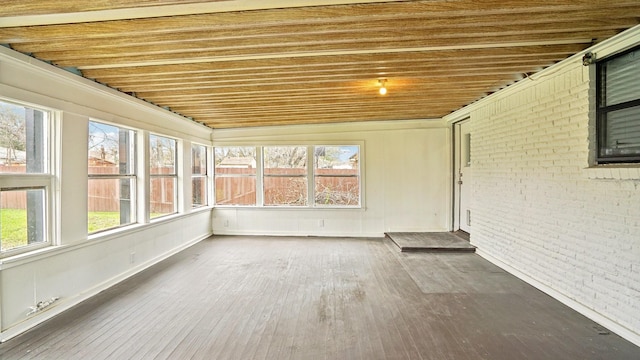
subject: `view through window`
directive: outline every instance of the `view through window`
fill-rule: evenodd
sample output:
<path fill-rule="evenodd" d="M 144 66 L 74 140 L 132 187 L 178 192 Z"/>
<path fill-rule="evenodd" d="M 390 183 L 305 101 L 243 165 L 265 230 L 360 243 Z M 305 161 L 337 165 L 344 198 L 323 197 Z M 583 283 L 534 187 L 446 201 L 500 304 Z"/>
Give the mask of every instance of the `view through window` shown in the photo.
<path fill-rule="evenodd" d="M 177 165 L 176 161 L 177 155 L 177 140 L 166 137 L 152 134 L 149 136 L 150 164 L 150 218 L 155 218 L 175 213 L 177 212 Z"/>
<path fill-rule="evenodd" d="M 92 233 L 129 224 L 136 223 L 135 210 L 136 170 L 135 162 L 136 150 L 135 140 L 137 134 L 132 130 L 94 121 L 89 121 L 88 161 L 88 232 Z"/>
<path fill-rule="evenodd" d="M 50 112 L 6 101 L 0 101 L 0 252 L 7 252 L 49 243 L 47 214 L 50 208 L 49 199 L 52 177 L 50 173 L 49 134 Z"/>

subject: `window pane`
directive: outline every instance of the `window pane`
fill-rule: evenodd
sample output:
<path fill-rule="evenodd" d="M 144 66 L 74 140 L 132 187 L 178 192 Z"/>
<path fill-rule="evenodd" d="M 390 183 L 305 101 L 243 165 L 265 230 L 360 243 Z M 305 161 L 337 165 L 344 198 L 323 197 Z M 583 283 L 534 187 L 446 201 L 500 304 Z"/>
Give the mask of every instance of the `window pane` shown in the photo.
<path fill-rule="evenodd" d="M 215 175 L 229 175 L 233 176 L 238 175 L 256 175 L 256 156 L 255 147 L 216 147 L 214 152 L 215 170 Z"/>
<path fill-rule="evenodd" d="M 219 205 L 256 205 L 256 176 L 247 176 L 245 177 L 215 177 L 215 202 Z"/>
<path fill-rule="evenodd" d="M 307 177 L 286 177 L 278 176 L 276 177 L 264 177 L 264 205 L 307 206 Z"/>
<path fill-rule="evenodd" d="M 314 151 L 315 159 L 315 166 L 316 170 L 321 169 L 323 170 L 319 172 L 328 175 L 330 175 L 338 172 L 338 170 L 356 170 L 349 172 L 342 172 L 345 174 L 358 175 L 359 161 L 359 146 L 316 146 Z"/>
<path fill-rule="evenodd" d="M 359 167 L 359 146 L 316 146 L 314 151 L 315 173 L 315 205 L 359 206 L 360 200 Z"/>
<path fill-rule="evenodd" d="M 293 175 L 306 176 L 307 148 L 302 146 L 270 146 L 268 147 L 264 147 L 264 175 Z"/>
<path fill-rule="evenodd" d="M 177 174 L 176 167 L 176 140 L 156 135 L 150 135 L 149 139 L 150 143 L 150 174 L 170 174 L 174 175 Z"/>
<path fill-rule="evenodd" d="M 33 244 L 42 243 L 46 241 L 45 230 L 45 189 L 30 189 L 28 190 L 22 190 L 4 191 L 0 192 L 0 251 L 6 251 Z"/>
<path fill-rule="evenodd" d="M 207 175 L 207 162 L 206 147 L 202 145 L 192 145 L 192 174 L 197 175 L 195 174 L 202 175 Z"/>
<path fill-rule="evenodd" d="M 603 79 L 605 86 L 602 87 L 603 94 L 602 98 L 605 102 L 602 106 L 609 106 L 618 104 L 640 98 L 640 49 L 636 50 L 607 61 L 602 65 L 604 70 L 602 73 L 605 79 Z"/>
<path fill-rule="evenodd" d="M 134 202 L 132 198 L 132 192 L 135 187 L 135 180 L 130 178 L 122 179 L 102 179 L 90 178 L 88 182 L 88 232 L 91 233 L 124 225 L 135 223 Z"/>
<path fill-rule="evenodd" d="M 256 205 L 256 147 L 216 147 L 214 150 L 215 176 L 215 204 L 220 205 Z"/>
<path fill-rule="evenodd" d="M 89 127 L 88 160 L 89 174 L 135 174 L 135 132 L 131 130 L 91 121 Z"/>
<path fill-rule="evenodd" d="M 170 214 L 177 212 L 176 191 L 177 182 L 175 177 L 152 177 L 150 180 L 150 218 L 154 218 Z"/>
<path fill-rule="evenodd" d="M 0 101 L 0 173 L 46 173 L 47 169 L 47 128 L 48 112 Z"/>
<path fill-rule="evenodd" d="M 195 207 L 205 206 L 208 205 L 207 200 L 207 181 L 206 177 L 196 177 L 192 179 L 192 206 Z"/>
<path fill-rule="evenodd" d="M 616 111 L 606 113 L 606 128 L 601 155 L 603 156 L 620 155 L 624 156 L 629 155 L 640 155 L 640 106 L 638 106 Z"/>
<path fill-rule="evenodd" d="M 359 205 L 360 194 L 359 191 L 359 179 L 356 177 L 324 177 L 316 177 L 315 182 L 315 203 L 318 205 L 330 205 L 353 206 Z"/>

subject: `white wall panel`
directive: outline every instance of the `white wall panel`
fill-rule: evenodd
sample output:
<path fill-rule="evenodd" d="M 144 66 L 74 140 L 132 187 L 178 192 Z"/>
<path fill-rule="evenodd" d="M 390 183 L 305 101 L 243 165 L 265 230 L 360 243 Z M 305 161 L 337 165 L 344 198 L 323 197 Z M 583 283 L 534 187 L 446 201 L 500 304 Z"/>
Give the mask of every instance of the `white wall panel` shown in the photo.
<path fill-rule="evenodd" d="M 450 146 L 449 132 L 441 120 L 425 120 L 421 121 L 404 121 L 364 124 L 364 123 L 263 128 L 258 132 L 254 129 L 214 130 L 214 145 L 224 146 L 237 144 L 258 146 L 278 142 L 306 144 L 313 143 L 361 144 L 363 199 L 363 209 L 292 209 L 276 208 L 216 207 L 214 211 L 213 230 L 215 234 L 298 235 L 329 236 L 383 236 L 386 231 L 445 231 L 449 230 Z"/>

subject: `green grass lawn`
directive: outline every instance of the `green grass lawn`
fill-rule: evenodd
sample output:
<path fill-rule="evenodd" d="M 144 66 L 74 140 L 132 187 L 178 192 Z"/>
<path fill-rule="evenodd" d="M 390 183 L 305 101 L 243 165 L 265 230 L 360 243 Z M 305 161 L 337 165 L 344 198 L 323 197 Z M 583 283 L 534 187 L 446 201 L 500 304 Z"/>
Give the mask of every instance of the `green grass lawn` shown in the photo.
<path fill-rule="evenodd" d="M 0 209 L 0 249 L 4 251 L 27 245 L 28 238 L 27 231 L 27 223 L 26 210 L 14 209 Z M 90 233 L 101 230 L 116 227 L 120 225 L 120 216 L 119 212 L 90 212 L 88 215 L 88 232 Z"/>
<path fill-rule="evenodd" d="M 91 233 L 97 231 L 116 227 L 120 225 L 120 212 L 88 212 L 88 232 Z"/>
<path fill-rule="evenodd" d="M 0 209 L 0 248 L 3 250 L 7 250 L 21 246 L 27 245 L 27 227 L 26 210 L 6 209 Z"/>

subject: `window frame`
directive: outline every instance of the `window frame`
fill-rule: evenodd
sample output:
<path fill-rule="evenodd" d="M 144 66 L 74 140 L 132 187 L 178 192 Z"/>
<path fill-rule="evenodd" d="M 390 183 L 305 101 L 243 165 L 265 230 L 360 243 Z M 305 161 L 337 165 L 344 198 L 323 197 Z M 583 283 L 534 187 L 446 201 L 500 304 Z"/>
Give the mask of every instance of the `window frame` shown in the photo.
<path fill-rule="evenodd" d="M 211 201 L 209 194 L 210 193 L 209 186 L 210 168 L 209 151 L 209 147 L 205 145 L 196 143 L 191 143 L 191 182 L 192 196 L 191 209 L 199 209 L 204 207 L 208 207 Z M 194 147 L 201 147 L 204 151 L 204 165 L 205 167 L 204 174 L 201 172 L 196 174 L 193 170 L 195 165 Z M 204 204 L 200 204 L 196 205 L 193 200 L 195 187 L 194 186 L 194 179 L 201 179 L 204 181 L 204 185 L 205 193 L 200 197 L 204 200 Z"/>
<path fill-rule="evenodd" d="M 311 146 L 313 150 L 312 183 L 310 186 L 313 191 L 313 207 L 318 208 L 360 208 L 362 203 L 362 188 L 361 157 L 361 146 L 357 144 L 319 144 Z M 321 147 L 353 147 L 357 148 L 358 162 L 358 167 L 355 175 L 343 174 L 326 175 L 317 173 L 316 165 L 317 163 L 316 158 L 317 154 L 316 149 Z M 330 178 L 328 177 L 339 178 L 356 178 L 358 182 L 358 203 L 355 205 L 318 204 L 316 201 L 317 192 L 316 191 L 316 178 L 324 178 L 322 177 Z"/>
<path fill-rule="evenodd" d="M 363 174 L 365 173 L 364 154 L 364 141 L 326 141 L 322 142 L 266 142 L 262 144 L 254 145 L 242 145 L 234 143 L 226 143 L 213 146 L 214 155 L 217 148 L 242 147 L 255 147 L 256 159 L 256 182 L 256 205 L 239 205 L 219 204 L 214 195 L 213 206 L 221 208 L 235 208 L 239 207 L 269 209 L 286 209 L 290 210 L 294 209 L 307 210 L 339 210 L 343 209 L 352 210 L 361 210 L 365 209 L 365 195 L 364 191 L 365 185 L 365 180 Z M 271 146 L 305 147 L 307 150 L 307 165 L 306 169 L 307 187 L 307 205 L 264 205 L 264 177 L 264 148 Z M 315 149 L 322 146 L 333 147 L 356 147 L 358 150 L 358 165 L 357 174 L 349 177 L 357 177 L 359 190 L 358 205 L 316 204 L 315 197 L 315 184 L 316 180 L 315 167 Z M 221 175 L 217 174 L 214 160 L 213 175 L 214 179 L 219 176 L 228 177 L 230 175 Z"/>
<path fill-rule="evenodd" d="M 636 46 L 632 48 L 606 57 L 600 60 L 596 64 L 596 133 L 595 140 L 596 144 L 595 149 L 596 152 L 595 157 L 596 164 L 635 164 L 640 163 L 640 154 L 622 155 L 602 155 L 605 146 L 607 130 L 607 115 L 611 112 L 634 108 L 638 108 L 639 116 L 637 120 L 640 125 L 640 93 L 637 98 L 613 105 L 603 105 L 604 101 L 604 90 L 606 86 L 606 74 L 604 68 L 608 62 L 628 54 L 635 51 L 640 51 L 640 46 Z"/>
<path fill-rule="evenodd" d="M 90 238 L 99 233 L 134 225 L 139 223 L 137 215 L 138 196 L 137 192 L 138 186 L 138 150 L 138 131 L 135 129 L 91 118 L 88 123 L 89 130 L 92 123 L 96 123 L 109 126 L 114 127 L 120 130 L 124 130 L 132 132 L 130 141 L 133 141 L 133 153 L 128 156 L 132 164 L 128 166 L 131 170 L 131 173 L 121 174 L 92 174 L 88 173 L 88 181 L 93 180 L 132 180 L 130 187 L 130 211 L 131 221 L 125 224 L 121 224 L 117 226 L 101 229 L 91 232 L 89 231 L 87 223 L 87 232 Z M 121 216 L 122 208 L 119 212 Z M 89 209 L 87 209 L 87 214 L 89 213 Z M 120 146 L 119 141 L 117 146 Z"/>
<path fill-rule="evenodd" d="M 310 168 L 309 164 L 310 154 L 309 150 L 313 146 L 303 145 L 266 145 L 261 147 L 261 155 L 262 183 L 263 185 L 261 191 L 263 201 L 262 202 L 261 206 L 270 208 L 274 207 L 285 208 L 304 208 L 311 207 L 312 192 L 310 192 Z M 265 154 L 267 153 L 266 148 L 271 148 L 282 148 L 286 147 L 291 148 L 305 148 L 305 165 L 303 174 L 292 174 L 288 173 L 278 174 L 267 174 L 266 165 L 267 158 Z M 295 204 L 266 204 L 266 183 L 268 178 L 276 179 L 279 178 L 291 178 L 304 179 L 306 194 L 304 194 L 304 204 L 297 205 Z M 273 169 L 299 169 L 297 168 L 293 168 L 279 167 Z"/>
<path fill-rule="evenodd" d="M 262 176 L 260 163 L 262 156 L 262 152 L 260 147 L 248 145 L 221 145 L 213 147 L 213 169 L 212 167 L 214 187 L 213 196 L 213 205 L 217 207 L 247 207 L 254 208 L 260 205 L 262 201 L 261 194 L 262 183 L 261 182 Z M 216 148 L 252 148 L 254 152 L 254 160 L 256 164 L 254 174 L 219 174 L 216 170 Z M 254 186 L 255 200 L 253 204 L 219 204 L 217 196 L 218 193 L 217 178 L 254 178 Z"/>
<path fill-rule="evenodd" d="M 147 137 L 148 139 L 148 176 L 149 180 L 147 183 L 149 196 L 146 209 L 150 222 L 159 219 L 179 213 L 179 203 L 180 199 L 179 188 L 179 178 L 178 174 L 179 170 L 179 158 L 180 140 L 169 136 L 162 135 L 155 133 L 149 133 Z M 168 174 L 155 174 L 151 171 L 152 167 L 152 137 L 167 139 L 173 142 L 174 146 L 173 151 L 173 172 Z M 164 179 L 167 178 L 173 179 L 173 211 L 169 213 L 161 213 L 161 215 L 156 216 L 152 216 L 152 193 L 153 189 L 151 183 L 155 179 Z"/>
<path fill-rule="evenodd" d="M 56 190 L 57 176 L 59 166 L 58 135 L 59 130 L 57 126 L 60 112 L 51 108 L 27 102 L 4 97 L 0 97 L 0 102 L 16 106 L 34 109 L 47 114 L 43 121 L 43 134 L 44 140 L 43 153 L 43 172 L 31 173 L 0 173 L 0 196 L 2 191 L 25 191 L 42 189 L 44 192 L 42 210 L 43 229 L 42 227 L 43 240 L 35 243 L 4 250 L 0 247 L 0 259 L 37 250 L 50 247 L 57 244 L 57 224 L 56 207 L 58 194 Z"/>

